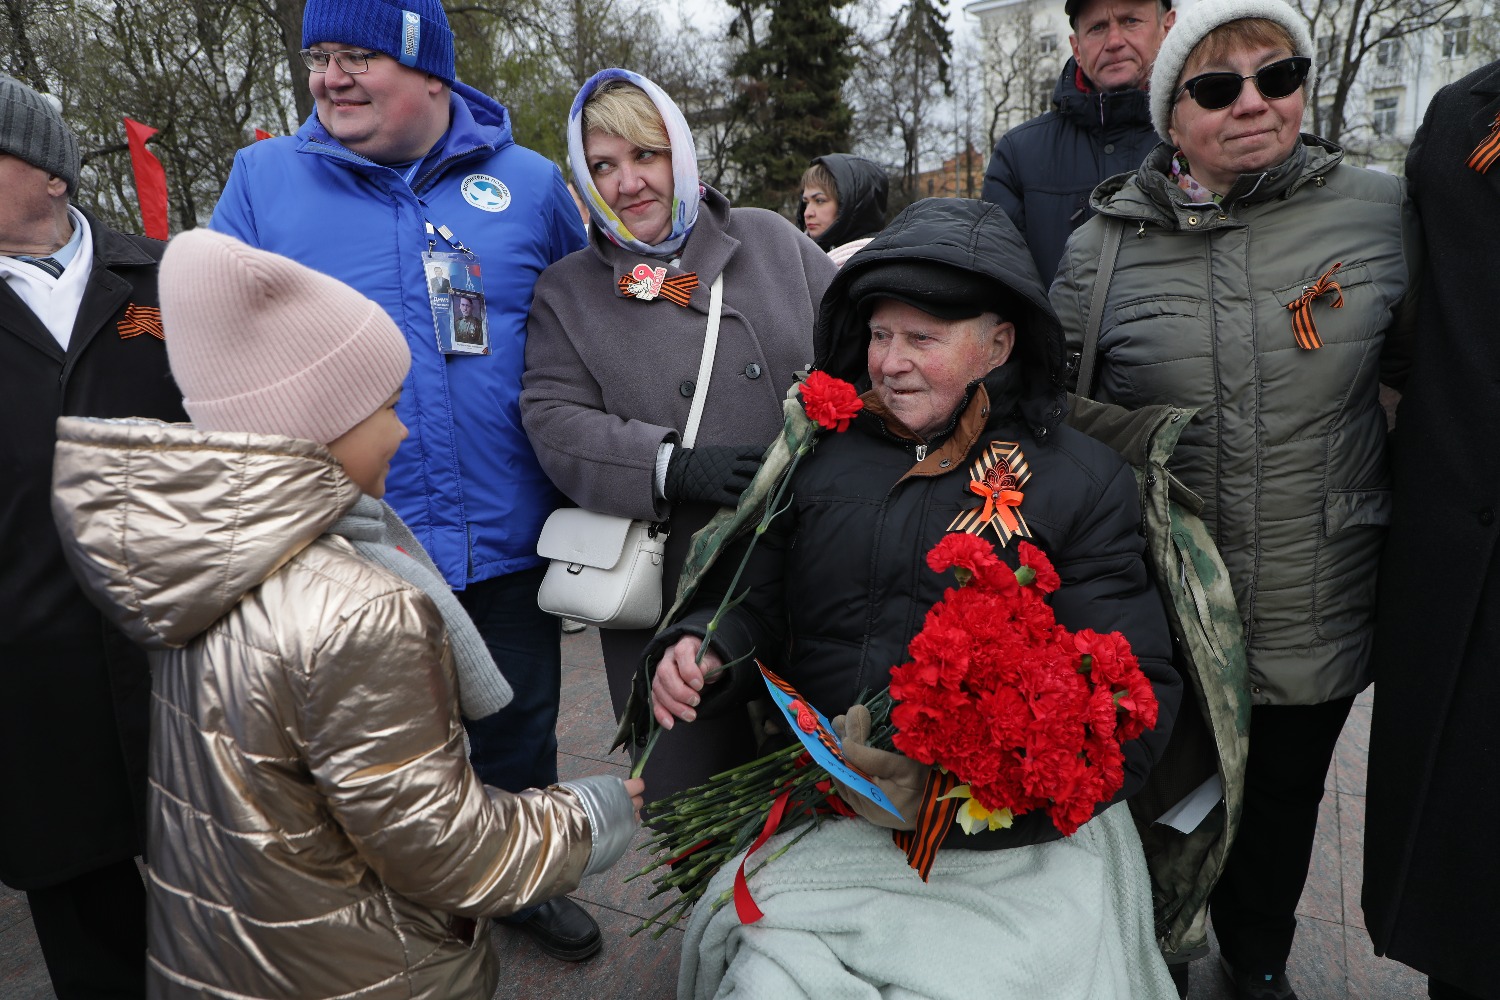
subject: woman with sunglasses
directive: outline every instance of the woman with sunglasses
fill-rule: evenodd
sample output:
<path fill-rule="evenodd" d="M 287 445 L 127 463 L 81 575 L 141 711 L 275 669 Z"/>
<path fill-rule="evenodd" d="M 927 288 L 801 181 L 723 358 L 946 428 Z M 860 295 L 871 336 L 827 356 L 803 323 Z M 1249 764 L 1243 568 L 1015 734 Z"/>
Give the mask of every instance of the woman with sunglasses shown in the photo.
<path fill-rule="evenodd" d="M 1203 500 L 1202 512 L 1229 570 L 1247 641 L 1250 713 L 1242 821 L 1209 908 L 1237 998 L 1295 998 L 1285 975 L 1329 762 L 1354 698 L 1368 683 L 1378 556 L 1392 507 L 1379 383 L 1400 387 L 1409 339 L 1394 332 L 1412 278 L 1400 179 L 1344 164 L 1340 147 L 1300 130 L 1314 50 L 1304 19 L 1280 0 L 1203 0 L 1183 14 L 1161 48 L 1150 83 L 1153 123 L 1163 140 L 1136 172 L 1105 180 L 1092 195 L 1098 215 L 1073 235 L 1051 295 L 1073 352 L 1081 352 L 1092 320 L 1097 323 L 1096 375 L 1076 391 L 1130 408 L 1162 403 L 1197 409 L 1174 455 L 1174 473 Z"/>

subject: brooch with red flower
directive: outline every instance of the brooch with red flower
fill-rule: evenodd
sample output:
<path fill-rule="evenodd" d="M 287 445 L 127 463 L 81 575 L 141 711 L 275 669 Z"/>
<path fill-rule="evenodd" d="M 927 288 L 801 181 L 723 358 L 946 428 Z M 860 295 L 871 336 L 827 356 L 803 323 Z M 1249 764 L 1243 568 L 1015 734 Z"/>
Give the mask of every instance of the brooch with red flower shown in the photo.
<path fill-rule="evenodd" d="M 1020 510 L 1024 496 L 1022 489 L 1031 479 L 1030 467 L 1016 442 L 993 441 L 974 463 L 967 490 L 980 498 L 980 503 L 957 516 L 948 527 L 949 531 L 981 535 L 987 526 L 993 530 L 1002 548 L 1012 537 L 1031 538 L 1032 534 Z"/>

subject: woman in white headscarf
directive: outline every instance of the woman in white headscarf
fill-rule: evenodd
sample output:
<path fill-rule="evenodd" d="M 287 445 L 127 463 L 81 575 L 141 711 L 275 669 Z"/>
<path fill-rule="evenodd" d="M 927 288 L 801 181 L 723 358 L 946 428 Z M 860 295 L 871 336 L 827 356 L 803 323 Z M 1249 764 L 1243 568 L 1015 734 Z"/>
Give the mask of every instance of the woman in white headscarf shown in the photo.
<path fill-rule="evenodd" d="M 677 105 L 651 81 L 625 69 L 605 69 L 587 81 L 573 102 L 568 124 L 571 171 L 591 215 L 590 245 L 549 267 L 537 284 L 529 325 L 521 408 L 525 427 L 545 471 L 582 508 L 625 517 L 669 522 L 663 607 L 669 605 L 691 536 L 722 505 L 733 505 L 782 425 L 781 404 L 787 390 L 812 359 L 811 336 L 818 304 L 838 268 L 785 218 L 761 209 L 732 209 L 725 197 L 699 180 L 693 139 Z M 663 735 L 644 773 L 653 799 L 694 784 L 753 755 L 756 745 L 747 716 L 744 725 L 688 735 L 691 726 Z M 640 655 L 653 630 L 603 630 L 600 635 L 615 713 L 623 711 Z M 707 327 L 711 285 L 722 275 L 723 307 L 715 359 L 697 439 L 691 449 L 680 441 L 694 396 Z"/>

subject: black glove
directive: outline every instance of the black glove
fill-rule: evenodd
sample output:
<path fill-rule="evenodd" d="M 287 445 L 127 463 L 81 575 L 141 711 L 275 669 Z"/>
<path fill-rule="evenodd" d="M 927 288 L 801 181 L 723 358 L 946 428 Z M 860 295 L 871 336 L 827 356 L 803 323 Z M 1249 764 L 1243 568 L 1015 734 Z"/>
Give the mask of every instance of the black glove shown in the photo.
<path fill-rule="evenodd" d="M 669 502 L 701 501 L 723 506 L 734 506 L 760 466 L 762 450 L 745 446 L 706 445 L 693 448 L 674 447 L 666 472 L 664 488 L 665 497 Z"/>

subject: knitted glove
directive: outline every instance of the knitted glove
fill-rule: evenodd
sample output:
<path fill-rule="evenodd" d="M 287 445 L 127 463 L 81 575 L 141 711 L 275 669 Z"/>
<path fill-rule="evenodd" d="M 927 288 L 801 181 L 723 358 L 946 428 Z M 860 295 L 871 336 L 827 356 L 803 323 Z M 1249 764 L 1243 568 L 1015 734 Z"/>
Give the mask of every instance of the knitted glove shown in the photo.
<path fill-rule="evenodd" d="M 898 830 L 913 830 L 931 767 L 897 753 L 876 749 L 866 745 L 871 729 L 871 717 L 864 705 L 854 705 L 843 715 L 836 717 L 831 723 L 841 739 L 844 756 L 848 763 L 868 774 L 905 819 L 900 820 L 881 807 L 835 779 L 834 783 L 840 796 L 856 813 L 876 826 Z"/>
<path fill-rule="evenodd" d="M 666 472 L 664 488 L 665 497 L 670 502 L 701 501 L 723 506 L 734 506 L 760 466 L 762 450 L 745 446 L 706 445 L 693 448 L 678 447 L 673 450 Z"/>

